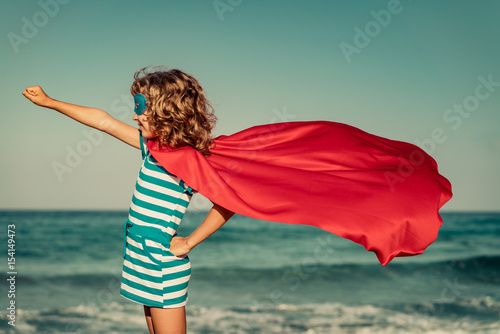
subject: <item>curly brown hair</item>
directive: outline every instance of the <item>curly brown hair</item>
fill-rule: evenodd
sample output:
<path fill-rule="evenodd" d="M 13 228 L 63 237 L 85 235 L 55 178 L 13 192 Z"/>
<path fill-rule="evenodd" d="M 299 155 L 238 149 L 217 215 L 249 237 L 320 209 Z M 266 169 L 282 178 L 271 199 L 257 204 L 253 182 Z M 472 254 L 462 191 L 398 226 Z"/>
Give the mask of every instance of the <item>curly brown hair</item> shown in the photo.
<path fill-rule="evenodd" d="M 140 93 L 146 97 L 147 103 L 147 108 L 144 114 L 147 118 L 159 141 L 160 147 L 166 147 L 177 148 L 188 145 L 199 151 L 205 156 L 209 156 L 213 138 L 211 132 L 215 125 L 216 118 L 212 104 L 205 97 L 202 87 L 194 77 L 177 69 L 163 70 L 157 70 L 149 74 L 150 67 L 146 67 L 136 71 L 131 89 L 132 95 Z"/>

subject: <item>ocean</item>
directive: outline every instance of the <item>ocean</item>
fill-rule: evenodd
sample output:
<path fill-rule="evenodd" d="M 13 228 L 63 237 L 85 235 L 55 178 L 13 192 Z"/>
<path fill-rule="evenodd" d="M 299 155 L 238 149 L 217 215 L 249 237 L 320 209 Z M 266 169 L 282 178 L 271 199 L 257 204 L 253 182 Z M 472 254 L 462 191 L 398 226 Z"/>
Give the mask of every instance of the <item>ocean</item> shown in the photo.
<path fill-rule="evenodd" d="M 359 245 L 311 226 L 300 226 L 259 221 L 236 215 L 217 232 L 189 253 L 193 268 L 187 307 L 188 333 L 319 333 L 500 333 L 500 213 L 456 213 L 446 212 L 442 214 L 444 222 L 437 240 L 422 255 L 395 259 L 385 267 L 381 266 L 374 255 Z M 0 333 L 147 333 L 142 306 L 119 296 L 123 243 L 123 224 L 128 212 L 75 211 L 2 211 L 0 215 L 0 239 L 3 250 L 1 292 Z M 178 233 L 185 236 L 196 228 L 206 213 L 188 210 Z M 15 301 L 15 328 L 9 324 L 10 304 Z M 9 254 L 9 238 L 15 241 L 15 254 Z M 9 224 L 16 234 L 8 237 Z"/>

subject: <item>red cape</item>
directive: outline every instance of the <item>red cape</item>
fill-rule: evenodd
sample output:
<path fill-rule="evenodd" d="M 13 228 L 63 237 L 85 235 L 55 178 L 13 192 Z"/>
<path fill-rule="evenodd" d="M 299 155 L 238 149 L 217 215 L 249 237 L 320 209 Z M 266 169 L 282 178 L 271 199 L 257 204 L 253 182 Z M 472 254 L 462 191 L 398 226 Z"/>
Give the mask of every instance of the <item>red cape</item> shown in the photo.
<path fill-rule="evenodd" d="M 420 254 L 436 239 L 442 220 L 438 211 L 452 196 L 450 182 L 438 173 L 436 161 L 420 148 L 411 144 L 379 137 L 342 123 L 320 121 L 280 123 L 253 127 L 229 136 L 217 137 L 210 156 L 206 158 L 198 151 L 188 146 L 176 149 L 160 148 L 156 140 L 148 141 L 148 148 L 154 157 L 165 169 L 179 177 L 188 185 L 213 202 L 238 214 L 262 220 L 286 223 L 312 225 L 353 241 L 374 252 L 381 264 L 385 265 L 395 257 Z"/>

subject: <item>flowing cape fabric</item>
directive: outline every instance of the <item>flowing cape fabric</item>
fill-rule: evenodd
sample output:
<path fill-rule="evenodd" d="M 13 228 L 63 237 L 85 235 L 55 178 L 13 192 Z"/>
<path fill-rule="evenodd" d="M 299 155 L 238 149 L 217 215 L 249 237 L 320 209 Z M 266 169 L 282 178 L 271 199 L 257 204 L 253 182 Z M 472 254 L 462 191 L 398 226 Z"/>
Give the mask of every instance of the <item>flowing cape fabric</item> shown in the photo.
<path fill-rule="evenodd" d="M 396 256 L 407 256 L 420 254 L 436 239 L 442 220 L 438 211 L 452 196 L 450 182 L 438 173 L 436 161 L 420 148 L 414 145 L 373 135 L 346 124 L 323 121 L 311 122 L 291 122 L 256 126 L 228 136 L 217 137 L 210 156 L 206 158 L 198 151 L 188 146 L 176 149 L 160 148 L 157 140 L 148 141 L 148 147 L 153 156 L 165 169 L 179 177 L 188 185 L 213 202 L 236 213 L 261 220 L 286 223 L 312 225 L 363 245 L 368 251 L 373 251 L 384 266 Z"/>

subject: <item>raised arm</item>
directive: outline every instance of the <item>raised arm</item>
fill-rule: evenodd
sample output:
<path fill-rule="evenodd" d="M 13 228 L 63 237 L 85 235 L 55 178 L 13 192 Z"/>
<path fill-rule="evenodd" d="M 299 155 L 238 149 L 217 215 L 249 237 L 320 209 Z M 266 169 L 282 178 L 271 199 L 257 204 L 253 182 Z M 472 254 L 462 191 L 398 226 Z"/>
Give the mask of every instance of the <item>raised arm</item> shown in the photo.
<path fill-rule="evenodd" d="M 178 256 L 186 254 L 225 224 L 235 213 L 216 204 L 213 207 L 209 212 L 206 218 L 194 232 L 189 236 L 185 238 L 181 237 L 173 237 L 170 246 L 170 250 L 174 255 Z"/>
<path fill-rule="evenodd" d="M 116 119 L 104 111 L 99 109 L 86 107 L 63 102 L 50 98 L 43 90 L 40 86 L 32 86 L 27 88 L 22 94 L 36 105 L 55 110 L 83 124 L 107 133 L 132 146 L 140 149 L 140 142 L 138 129 L 131 126 Z"/>

